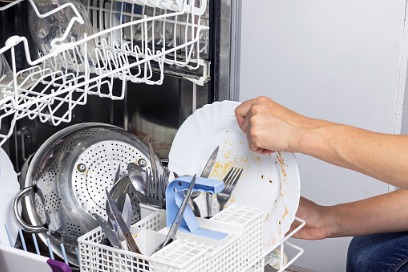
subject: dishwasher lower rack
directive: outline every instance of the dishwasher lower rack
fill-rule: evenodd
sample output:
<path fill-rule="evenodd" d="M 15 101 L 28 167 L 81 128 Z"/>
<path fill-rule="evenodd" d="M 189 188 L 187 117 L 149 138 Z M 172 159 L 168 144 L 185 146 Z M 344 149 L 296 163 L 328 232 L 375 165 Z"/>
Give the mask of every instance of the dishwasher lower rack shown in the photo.
<path fill-rule="evenodd" d="M 233 204 L 209 220 L 199 219 L 200 226 L 229 234 L 224 240 L 218 241 L 181 232 L 178 232 L 175 240 L 164 248 L 148 256 L 114 248 L 101 244 L 104 235 L 100 227 L 78 238 L 80 253 L 80 272 L 102 272 L 109 271 L 126 272 L 130 271 L 145 272 L 166 272 L 170 271 L 179 272 L 199 272 L 212 271 L 235 272 L 240 271 L 263 272 L 266 264 L 271 262 L 280 264 L 279 271 L 284 271 L 296 259 L 303 253 L 303 249 L 296 247 L 300 251 L 291 261 L 287 262 L 278 256 L 284 256 L 283 247 L 289 237 L 301 228 L 304 224 L 294 231 L 273 247 L 267 249 L 263 247 L 263 211 L 240 205 Z M 165 224 L 165 210 L 156 210 L 131 227 L 132 233 L 147 230 L 165 235 L 166 231 Z M 277 251 L 280 246 L 281 254 Z"/>

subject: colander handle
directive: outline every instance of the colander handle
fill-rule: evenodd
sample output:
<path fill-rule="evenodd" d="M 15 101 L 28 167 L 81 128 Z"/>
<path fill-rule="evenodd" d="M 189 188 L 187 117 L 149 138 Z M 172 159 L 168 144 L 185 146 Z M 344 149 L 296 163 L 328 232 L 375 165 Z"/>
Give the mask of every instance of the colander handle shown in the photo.
<path fill-rule="evenodd" d="M 19 204 L 22 198 L 29 194 L 34 190 L 35 186 L 31 186 L 26 188 L 25 188 L 18 193 L 13 203 L 14 215 L 16 219 L 23 229 L 30 232 L 43 232 L 48 230 L 42 226 L 35 226 L 27 224 L 22 218 L 18 210 Z"/>

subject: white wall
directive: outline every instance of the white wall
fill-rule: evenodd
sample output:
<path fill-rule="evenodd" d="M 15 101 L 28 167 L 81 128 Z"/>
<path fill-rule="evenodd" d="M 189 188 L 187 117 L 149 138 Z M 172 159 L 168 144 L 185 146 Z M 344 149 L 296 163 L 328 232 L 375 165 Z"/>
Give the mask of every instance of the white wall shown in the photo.
<path fill-rule="evenodd" d="M 242 15 L 240 101 L 260 95 L 265 95 L 298 112 L 309 116 L 348 124 L 380 132 L 393 133 L 395 122 L 401 122 L 398 118 L 394 121 L 396 106 L 402 103 L 398 99 L 400 64 L 405 8 L 405 0 L 361 0 L 357 1 L 345 0 L 341 1 L 323 0 L 242 0 Z M 355 200 L 386 192 L 389 188 L 386 184 L 347 170 L 336 167 L 303 155 L 298 155 L 298 161 L 301 177 L 302 194 L 318 203 L 326 205 Z M 291 241 L 305 248 L 305 254 L 294 264 L 318 271 L 345 271 L 345 261 L 349 237 L 319 241 Z"/>

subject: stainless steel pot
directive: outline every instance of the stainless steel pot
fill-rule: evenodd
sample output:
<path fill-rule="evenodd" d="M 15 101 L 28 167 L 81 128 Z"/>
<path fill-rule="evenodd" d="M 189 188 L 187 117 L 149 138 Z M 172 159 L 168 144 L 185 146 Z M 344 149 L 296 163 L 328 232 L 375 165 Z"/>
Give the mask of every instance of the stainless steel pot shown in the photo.
<path fill-rule="evenodd" d="M 116 178 L 127 175 L 126 167 L 128 163 L 133 162 L 150 168 L 149 152 L 146 144 L 133 135 L 117 127 L 105 124 L 93 123 L 84 123 L 69 127 L 55 134 L 45 142 L 33 156 L 20 183 L 22 189 L 15 199 L 14 210 L 17 220 L 26 231 L 38 233 L 40 239 L 46 246 L 48 238 L 53 250 L 58 256 L 63 257 L 63 253 L 60 247 L 61 242 L 64 245 L 68 261 L 72 264 L 78 264 L 76 253 L 77 238 L 96 227 L 97 223 L 93 217 L 95 213 L 103 217 L 107 217 L 105 209 L 106 198 L 105 189 L 111 190 Z M 139 203 L 133 203 L 134 215 L 132 224 L 140 219 Z M 21 216 L 17 211 L 20 202 L 25 213 Z M 161 166 L 160 161 L 156 157 L 156 163 Z M 116 170 L 121 169 L 118 176 Z"/>

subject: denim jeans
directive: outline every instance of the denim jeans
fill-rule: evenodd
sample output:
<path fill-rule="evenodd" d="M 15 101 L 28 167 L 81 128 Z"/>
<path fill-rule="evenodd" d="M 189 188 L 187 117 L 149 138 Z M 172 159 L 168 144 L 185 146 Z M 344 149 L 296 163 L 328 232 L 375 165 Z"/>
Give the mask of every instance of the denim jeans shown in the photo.
<path fill-rule="evenodd" d="M 359 236 L 353 238 L 350 243 L 347 255 L 347 272 L 408 272 L 408 232 L 399 232 L 397 233 L 390 233 Z"/>

